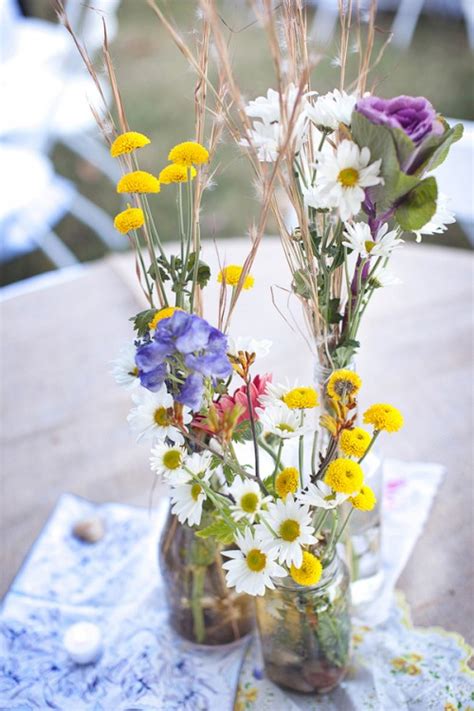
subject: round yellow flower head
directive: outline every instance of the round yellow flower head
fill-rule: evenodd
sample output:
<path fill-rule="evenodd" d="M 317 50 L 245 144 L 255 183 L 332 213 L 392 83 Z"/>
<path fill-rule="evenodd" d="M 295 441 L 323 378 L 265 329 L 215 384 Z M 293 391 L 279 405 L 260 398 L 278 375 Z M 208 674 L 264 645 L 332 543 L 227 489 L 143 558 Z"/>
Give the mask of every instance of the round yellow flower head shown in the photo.
<path fill-rule="evenodd" d="M 235 287 L 238 285 L 243 268 L 237 265 L 228 265 L 221 270 L 217 277 L 218 284 L 224 281 L 227 286 Z M 254 284 L 254 277 L 250 275 L 247 275 L 244 280 L 243 285 L 243 289 L 247 290 L 252 288 Z"/>
<path fill-rule="evenodd" d="M 330 463 L 326 471 L 324 482 L 333 489 L 336 493 L 351 494 L 360 491 L 363 484 L 363 471 L 361 467 L 358 463 L 348 459 L 342 458 L 337 458 Z"/>
<path fill-rule="evenodd" d="M 155 329 L 159 322 L 163 320 L 171 317 L 177 311 L 184 311 L 179 307 L 166 307 L 156 312 L 152 320 L 148 324 L 149 329 Z"/>
<path fill-rule="evenodd" d="M 206 148 L 196 142 L 189 141 L 178 144 L 172 148 L 168 156 L 168 160 L 186 166 L 197 165 L 207 163 L 209 159 L 209 154 Z"/>
<path fill-rule="evenodd" d="M 130 153 L 139 148 L 143 147 L 151 142 L 147 136 L 138 132 L 130 131 L 131 132 L 126 132 L 118 136 L 113 142 L 110 149 L 110 153 L 112 157 L 118 157 L 124 154 Z"/>
<path fill-rule="evenodd" d="M 276 477 L 275 484 L 275 488 L 278 495 L 284 500 L 288 494 L 297 492 L 299 480 L 299 473 L 297 469 L 293 467 L 287 467 L 280 471 Z"/>
<path fill-rule="evenodd" d="M 117 193 L 160 193 L 160 184 L 158 179 L 151 174 L 145 171 L 138 170 L 129 173 L 122 176 L 117 185 Z"/>
<path fill-rule="evenodd" d="M 345 455 L 359 458 L 363 457 L 372 439 L 369 433 L 365 430 L 359 427 L 354 427 L 356 428 L 343 430 L 339 442 L 341 450 Z"/>
<path fill-rule="evenodd" d="M 349 500 L 352 504 L 354 508 L 364 511 L 371 511 L 374 507 L 377 501 L 377 500 L 373 491 L 369 486 L 363 485 L 357 495 L 349 498 Z"/>
<path fill-rule="evenodd" d="M 283 395 L 282 398 L 283 402 L 291 409 L 310 409 L 316 407 L 318 404 L 318 397 L 316 392 L 313 388 L 305 387 L 299 387 L 291 390 Z"/>
<path fill-rule="evenodd" d="M 356 395 L 362 384 L 360 377 L 355 372 L 345 369 L 341 369 L 333 372 L 329 379 L 327 386 L 327 392 L 330 397 L 336 400 L 347 400 L 348 397 Z"/>
<path fill-rule="evenodd" d="M 363 419 L 364 423 L 372 425 L 376 431 L 384 430 L 388 432 L 396 432 L 400 430 L 403 425 L 404 421 L 402 414 L 398 409 L 388 404 L 380 403 L 382 404 L 375 404 L 368 408 L 364 414 Z"/>
<path fill-rule="evenodd" d="M 322 565 L 319 559 L 312 554 L 306 551 L 303 551 L 303 561 L 301 567 L 297 568 L 292 564 L 290 568 L 290 575 L 295 582 L 301 585 L 306 586 L 315 585 L 320 580 L 322 573 Z"/>
<path fill-rule="evenodd" d="M 172 163 L 161 170 L 159 178 L 161 184 L 179 183 L 188 181 L 188 171 L 190 171 L 191 180 L 195 177 L 197 173 L 196 169 L 192 166 L 190 168 L 185 165 L 176 163 Z"/>
<path fill-rule="evenodd" d="M 142 209 L 130 207 L 116 215 L 114 222 L 114 226 L 121 234 L 126 234 L 132 230 L 142 227 L 144 223 L 144 215 Z"/>

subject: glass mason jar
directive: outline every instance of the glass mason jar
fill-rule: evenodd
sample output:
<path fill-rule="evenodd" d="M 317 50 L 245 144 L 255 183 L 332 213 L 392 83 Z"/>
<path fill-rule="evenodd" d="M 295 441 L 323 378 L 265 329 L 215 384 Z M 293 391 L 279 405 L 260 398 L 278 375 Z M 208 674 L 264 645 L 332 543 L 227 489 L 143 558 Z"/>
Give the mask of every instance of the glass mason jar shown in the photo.
<path fill-rule="evenodd" d="M 266 674 L 270 680 L 280 686 L 296 691 L 310 693 L 325 693 L 337 686 L 344 676 L 349 665 L 351 634 L 349 574 L 346 565 L 337 554 L 324 570 L 318 585 L 303 588 L 288 577 L 277 583 L 274 590 L 266 590 L 265 595 L 256 599 L 257 622 Z"/>
<path fill-rule="evenodd" d="M 363 607 L 374 599 L 380 590 L 383 583 L 381 552 L 382 533 L 381 522 L 383 487 L 383 468 L 381 459 L 373 448 L 361 464 L 364 471 L 364 480 L 373 489 L 377 499 L 377 504 L 371 512 L 364 512 L 354 511 L 348 526 L 348 536 L 346 540 L 346 561 L 350 570 L 352 585 L 352 600 L 358 614 L 363 614 Z M 314 372 L 315 386 L 320 397 L 321 414 L 331 414 L 328 399 L 326 395 L 326 387 L 333 370 L 316 361 Z M 326 430 L 320 427 L 318 437 L 318 451 L 325 451 L 329 442 L 329 435 Z M 349 370 L 355 371 L 355 364 L 353 360 L 345 367 Z M 349 505 L 346 510 L 350 510 Z"/>
<path fill-rule="evenodd" d="M 238 594 L 227 587 L 222 566 L 223 560 L 221 556 L 222 546 L 212 539 L 203 539 L 196 536 L 193 528 L 179 522 L 176 516 L 172 514 L 170 508 L 159 545 L 159 561 L 169 613 L 170 625 L 179 635 L 192 642 L 204 645 L 222 645 L 234 642 L 251 632 L 254 626 L 254 606 L 252 597 L 242 594 Z"/>

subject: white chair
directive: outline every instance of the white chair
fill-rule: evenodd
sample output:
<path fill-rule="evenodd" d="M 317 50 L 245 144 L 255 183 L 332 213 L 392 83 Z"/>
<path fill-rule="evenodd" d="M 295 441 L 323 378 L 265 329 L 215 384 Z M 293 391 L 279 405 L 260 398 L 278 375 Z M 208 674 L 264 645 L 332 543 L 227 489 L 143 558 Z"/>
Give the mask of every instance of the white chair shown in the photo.
<path fill-rule="evenodd" d="M 71 38 L 62 25 L 20 16 L 13 0 L 0 0 L 0 89 L 3 107 L 0 111 L 0 139 L 4 144 L 9 143 L 29 148 L 31 161 L 38 166 L 43 153 L 43 177 L 48 174 L 48 183 L 52 182 L 51 165 L 46 158 L 57 142 L 62 142 L 105 174 L 115 183 L 120 175 L 119 166 L 110 156 L 102 141 L 98 139 L 98 129 L 88 103 L 102 108 L 96 88 L 83 65 Z M 112 16 L 106 19 L 112 36 L 117 28 L 114 14 L 120 0 L 70 0 L 67 4 L 68 15 L 91 53 L 99 47 L 102 41 L 102 16 L 85 5 L 111 12 Z M 102 209 L 81 195 L 69 185 L 71 198 L 68 202 L 68 211 L 91 228 L 111 250 L 124 249 L 124 242 L 113 228 L 112 220 Z M 20 228 L 18 214 L 15 219 L 17 237 L 12 241 L 11 222 L 8 241 L 11 248 L 2 251 L 4 259 L 15 243 L 20 251 L 19 236 L 23 235 L 24 246 L 34 244 L 41 246 L 46 243 L 44 239 L 38 240 L 34 234 L 27 236 L 28 219 L 23 220 Z M 66 247 L 53 250 L 56 256 L 53 260 L 58 266 L 71 262 L 72 254 Z M 59 186 L 62 180 L 55 175 L 55 185 Z M 50 242 L 59 240 L 55 234 Z"/>

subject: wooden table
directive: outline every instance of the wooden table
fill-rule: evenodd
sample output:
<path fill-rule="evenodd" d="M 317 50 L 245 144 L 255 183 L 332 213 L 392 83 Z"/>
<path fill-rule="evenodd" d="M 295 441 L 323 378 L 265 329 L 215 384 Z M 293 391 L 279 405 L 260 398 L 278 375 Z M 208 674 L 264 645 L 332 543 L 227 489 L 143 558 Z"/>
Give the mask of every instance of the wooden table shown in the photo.
<path fill-rule="evenodd" d="M 20 289 L 6 290 L 2 308 L 2 448 L 1 587 L 4 592 L 61 493 L 68 490 L 97 501 L 112 500 L 147 505 L 152 481 L 146 446 L 135 445 L 126 424 L 130 395 L 117 387 L 109 374 L 109 362 L 131 334 L 128 319 L 142 306 L 130 255 L 111 257 L 76 271 L 62 273 Z M 361 337 L 363 346 L 357 366 L 364 380 L 364 402 L 386 400 L 402 408 L 407 424 L 400 434 L 383 438 L 383 452 L 401 459 L 441 462 L 448 468 L 428 522 L 399 584 L 408 597 L 416 624 L 439 625 L 462 634 L 468 641 L 474 642 L 473 546 L 472 355 L 472 257 L 466 252 L 433 247 L 406 246 L 394 255 L 393 268 L 405 284 L 380 290 L 369 309 Z M 254 266 L 255 288 L 243 294 L 231 333 L 272 338 L 274 346 L 264 365 L 278 376 L 298 376 L 300 380 L 311 379 L 312 357 L 296 326 L 292 332 L 288 321 L 301 325 L 298 303 L 290 303 L 290 318 L 285 292 L 275 288 L 274 295 L 288 319 L 284 320 L 271 303 L 270 287 L 288 285 L 288 275 L 277 238 L 265 238 Z M 246 240 L 230 240 L 220 256 L 228 262 L 241 263 L 248 247 Z M 207 298 L 207 319 L 215 319 L 217 287 L 213 285 Z M 217 262 L 213 245 L 207 244 L 205 256 L 214 268 Z"/>

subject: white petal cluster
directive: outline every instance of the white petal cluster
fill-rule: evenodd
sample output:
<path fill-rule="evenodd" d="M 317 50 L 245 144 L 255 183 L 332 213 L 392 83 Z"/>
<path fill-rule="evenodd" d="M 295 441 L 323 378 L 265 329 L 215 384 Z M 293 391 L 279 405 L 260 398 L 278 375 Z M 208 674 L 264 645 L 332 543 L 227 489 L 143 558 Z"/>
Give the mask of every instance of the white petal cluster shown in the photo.
<path fill-rule="evenodd" d="M 341 122 L 349 126 L 351 122 L 351 116 L 358 98 L 337 89 L 324 95 L 316 97 L 315 101 L 307 101 L 305 105 L 305 112 L 308 118 L 318 127 L 330 130 L 336 130 Z"/>
<path fill-rule="evenodd" d="M 437 204 L 436 210 L 432 218 L 420 229 L 415 231 L 416 239 L 417 242 L 421 242 L 422 237 L 424 236 L 444 233 L 447 229 L 447 225 L 456 222 L 455 214 L 449 207 L 449 197 L 442 193 L 438 193 Z"/>
<path fill-rule="evenodd" d="M 266 588 L 272 589 L 276 588 L 272 579 L 284 577 L 288 574 L 285 569 L 277 563 L 275 554 L 263 549 L 261 540 L 247 527 L 244 534 L 236 534 L 237 550 L 224 551 L 222 555 L 231 559 L 223 564 L 223 568 L 227 571 L 226 578 L 227 585 L 235 588 L 237 593 L 246 593 L 251 595 L 260 596 L 264 595 Z"/>
<path fill-rule="evenodd" d="M 264 432 L 273 434 L 282 439 L 289 439 L 302 436 L 312 430 L 312 425 L 305 412 L 301 413 L 299 410 L 290 409 L 284 402 L 276 402 L 273 404 L 267 405 L 265 409 L 257 408 L 257 413 Z"/>
<path fill-rule="evenodd" d="M 375 257 L 389 257 L 393 251 L 395 249 L 403 244 L 403 240 L 399 238 L 397 230 L 388 231 L 388 224 L 386 223 L 380 226 L 374 238 L 368 224 L 361 222 L 345 223 L 344 238 L 342 244 L 355 252 L 360 258 Z"/>
<path fill-rule="evenodd" d="M 184 439 L 182 434 L 174 423 L 172 416 L 173 398 L 166 390 L 164 384 L 155 394 L 143 388 L 132 394 L 132 399 L 135 404 L 127 418 L 132 431 L 137 437 L 137 441 L 144 440 L 150 440 L 155 441 L 168 439 L 176 444 L 184 444 Z M 184 407 L 183 412 L 183 423 L 188 424 L 192 418 L 189 408 Z"/>
<path fill-rule="evenodd" d="M 305 505 L 325 509 L 332 509 L 338 506 L 348 499 L 350 495 L 335 492 L 327 485 L 323 481 L 319 481 L 315 484 L 311 483 L 301 492 L 296 495 L 297 500 Z"/>
<path fill-rule="evenodd" d="M 129 342 L 123 345 L 116 359 L 111 362 L 112 368 L 111 372 L 117 384 L 125 388 L 131 389 L 141 385 L 138 375 L 138 368 L 136 367 L 135 358 L 136 348 L 134 342 Z"/>
<path fill-rule="evenodd" d="M 256 527 L 256 534 L 260 537 L 264 549 L 270 553 L 276 555 L 280 563 L 285 563 L 289 566 L 293 564 L 297 567 L 301 567 L 303 558 L 302 546 L 316 543 L 310 511 L 308 507 L 297 502 L 289 493 L 284 501 L 280 499 L 269 505 L 265 517 L 265 523 L 259 523 Z"/>
<path fill-rule="evenodd" d="M 320 153 L 317 159 L 317 188 L 311 196 L 306 196 L 307 204 L 315 208 L 337 208 L 340 218 L 344 221 L 348 220 L 358 213 L 365 198 L 365 189 L 383 183 L 383 179 L 380 175 L 381 158 L 370 164 L 370 150 L 366 147 L 360 149 L 353 141 L 343 140 L 332 153 Z"/>

